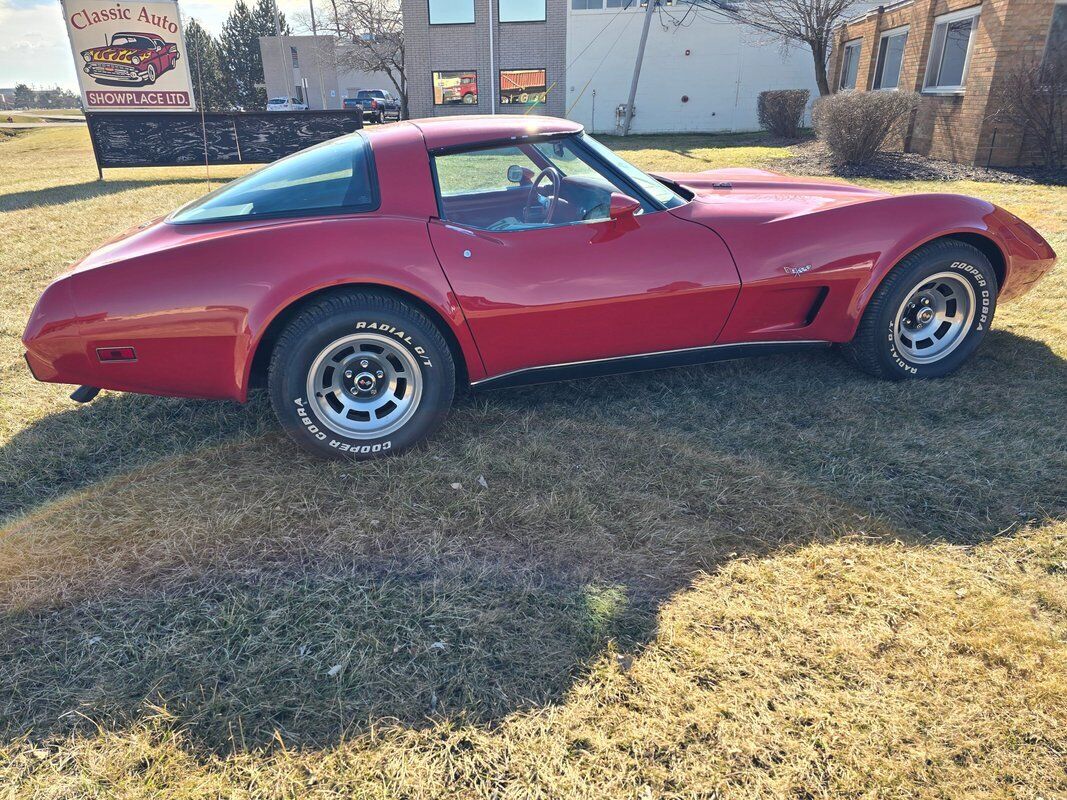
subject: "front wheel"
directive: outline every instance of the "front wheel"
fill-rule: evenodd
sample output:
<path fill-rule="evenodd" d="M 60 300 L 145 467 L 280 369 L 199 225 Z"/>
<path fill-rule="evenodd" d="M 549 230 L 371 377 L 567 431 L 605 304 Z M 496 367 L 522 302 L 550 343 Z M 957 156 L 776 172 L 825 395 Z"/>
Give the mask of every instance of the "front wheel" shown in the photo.
<path fill-rule="evenodd" d="M 346 292 L 318 301 L 303 310 L 287 327 L 274 347 L 269 373 L 269 391 L 276 414 L 287 433 L 306 450 L 325 457 L 351 457 L 362 460 L 398 453 L 424 440 L 440 426 L 450 408 L 455 389 L 455 369 L 450 350 L 434 323 L 418 310 L 388 295 L 366 292 Z"/>
<path fill-rule="evenodd" d="M 870 374 L 893 380 L 944 376 L 954 371 L 973 354 L 985 336 L 993 319 L 998 289 L 996 275 L 987 257 L 978 249 L 962 241 L 947 239 L 928 244 L 908 256 L 889 273 L 868 304 L 853 340 L 842 348 L 853 363 Z"/>

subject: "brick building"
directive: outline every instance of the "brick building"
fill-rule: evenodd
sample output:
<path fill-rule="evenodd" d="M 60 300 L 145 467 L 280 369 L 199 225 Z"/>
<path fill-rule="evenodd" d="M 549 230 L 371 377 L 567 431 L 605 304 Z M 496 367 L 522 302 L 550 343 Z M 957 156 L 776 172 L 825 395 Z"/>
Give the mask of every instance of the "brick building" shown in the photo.
<path fill-rule="evenodd" d="M 1008 166 L 1029 163 L 1032 155 L 1018 131 L 995 114 L 1003 103 L 1009 71 L 1023 64 L 1067 57 L 1067 0 L 986 0 L 978 5 L 972 0 L 907 0 L 875 9 L 838 28 L 830 74 L 831 88 L 837 90 L 909 90 L 921 93 L 921 102 L 904 143 L 905 150 L 959 162 Z"/>
<path fill-rule="evenodd" d="M 567 0 L 401 0 L 405 33 L 407 89 L 410 115 L 415 118 L 453 114 L 534 113 L 564 116 L 565 91 Z"/>

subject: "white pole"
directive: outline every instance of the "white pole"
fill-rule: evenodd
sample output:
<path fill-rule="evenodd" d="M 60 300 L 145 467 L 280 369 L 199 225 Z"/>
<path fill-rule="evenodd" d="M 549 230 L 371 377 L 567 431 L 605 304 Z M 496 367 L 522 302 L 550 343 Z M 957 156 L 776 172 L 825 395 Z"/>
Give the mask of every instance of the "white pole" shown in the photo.
<path fill-rule="evenodd" d="M 496 71 L 495 66 L 494 33 L 493 4 L 494 0 L 488 0 L 489 18 L 489 44 L 490 66 L 490 101 L 491 105 L 490 114 L 495 116 L 496 94 Z"/>
<path fill-rule="evenodd" d="M 291 102 L 293 92 L 290 77 L 292 68 L 291 61 L 291 52 L 289 53 L 290 59 L 286 60 L 285 43 L 282 39 L 281 35 L 280 18 L 277 0 L 272 3 L 274 15 L 274 19 L 275 35 L 278 40 L 281 59 L 281 66 L 287 92 L 286 105 Z"/>
<path fill-rule="evenodd" d="M 312 29 L 312 34 L 315 41 L 315 47 L 316 63 L 318 70 L 320 88 L 320 92 L 323 110 L 327 109 L 326 97 L 324 80 L 320 47 L 317 36 L 317 31 L 314 7 L 314 0 L 309 0 L 309 5 Z"/>
<path fill-rule="evenodd" d="M 626 108 L 622 133 L 623 137 L 628 134 L 631 126 L 634 105 L 650 24 L 657 0 L 646 0 L 647 4 L 645 16 L 628 99 Z"/>

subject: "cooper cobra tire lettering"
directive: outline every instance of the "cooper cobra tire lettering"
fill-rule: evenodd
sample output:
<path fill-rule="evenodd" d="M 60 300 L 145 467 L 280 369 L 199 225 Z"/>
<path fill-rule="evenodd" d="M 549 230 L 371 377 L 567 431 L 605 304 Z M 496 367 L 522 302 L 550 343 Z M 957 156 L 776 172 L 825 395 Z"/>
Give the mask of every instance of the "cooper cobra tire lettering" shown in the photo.
<path fill-rule="evenodd" d="M 446 416 L 455 391 L 455 369 L 449 347 L 437 326 L 424 313 L 391 295 L 364 290 L 343 290 L 310 304 L 295 316 L 280 336 L 271 355 L 268 384 L 274 408 L 285 431 L 305 449 L 319 456 L 363 460 L 398 453 L 419 443 L 440 426 Z M 415 406 L 399 427 L 382 430 L 377 439 L 373 427 L 361 426 L 359 416 L 347 417 L 357 422 L 349 427 L 343 417 L 336 419 L 333 413 L 342 408 L 331 401 L 327 409 L 323 395 L 311 395 L 313 370 L 321 369 L 321 357 L 335 342 L 349 338 L 364 345 L 369 359 L 379 358 L 386 339 L 397 342 L 391 347 L 407 351 L 407 355 L 397 352 L 389 358 L 411 361 L 407 368 L 419 370 Z M 402 386 L 392 388 L 397 401 L 404 396 Z M 386 373 L 390 373 L 390 364 L 383 364 Z M 394 369 L 402 370 L 398 361 Z"/>
<path fill-rule="evenodd" d="M 970 244 L 947 237 L 924 245 L 906 257 L 889 272 L 878 287 L 863 314 L 853 340 L 842 345 L 842 352 L 856 366 L 873 375 L 894 380 L 910 378 L 939 377 L 950 374 L 969 358 L 980 344 L 994 317 L 998 290 L 995 272 L 986 255 Z M 910 292 L 926 278 L 940 273 L 956 273 L 969 284 L 973 293 L 973 317 L 961 340 L 943 357 L 912 362 L 898 346 L 896 332 L 896 315 Z"/>

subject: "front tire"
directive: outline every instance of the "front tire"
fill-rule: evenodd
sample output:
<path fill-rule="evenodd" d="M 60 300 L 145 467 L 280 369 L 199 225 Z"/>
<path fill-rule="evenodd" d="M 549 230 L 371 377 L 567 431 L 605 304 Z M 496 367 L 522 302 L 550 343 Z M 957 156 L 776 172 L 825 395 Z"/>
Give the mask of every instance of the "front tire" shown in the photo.
<path fill-rule="evenodd" d="M 846 357 L 862 370 L 876 376 L 892 380 L 942 377 L 955 371 L 972 355 L 986 335 L 994 316 L 998 289 L 995 271 L 986 256 L 974 246 L 957 240 L 945 239 L 927 244 L 906 257 L 887 275 L 868 304 L 854 338 L 842 348 Z"/>
<path fill-rule="evenodd" d="M 305 308 L 287 325 L 272 353 L 268 382 L 272 404 L 283 428 L 301 447 L 318 456 L 364 460 L 402 452 L 427 438 L 444 422 L 455 393 L 455 368 L 449 347 L 433 322 L 417 309 L 385 294 L 352 291 L 329 296 Z"/>

